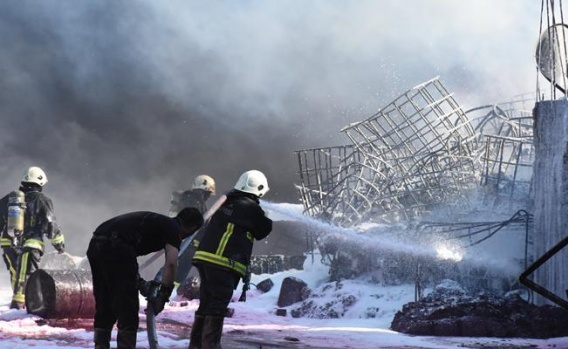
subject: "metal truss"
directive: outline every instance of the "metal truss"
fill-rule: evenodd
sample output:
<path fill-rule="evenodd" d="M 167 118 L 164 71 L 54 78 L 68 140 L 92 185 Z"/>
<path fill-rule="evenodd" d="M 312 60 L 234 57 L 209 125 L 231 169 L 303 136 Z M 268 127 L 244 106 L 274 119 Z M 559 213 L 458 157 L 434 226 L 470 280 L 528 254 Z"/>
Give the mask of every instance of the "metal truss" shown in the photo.
<path fill-rule="evenodd" d="M 364 201 L 371 206 L 371 197 L 366 193 L 360 192 L 358 188 L 360 178 L 365 178 L 365 169 L 359 165 L 365 155 L 360 150 L 352 145 L 300 150 L 296 152 L 299 165 L 299 173 L 301 180 L 301 184 L 297 186 L 304 204 L 304 210 L 306 214 L 330 222 L 342 225 L 347 225 L 358 222 L 361 218 L 358 211 L 358 201 Z"/>
<path fill-rule="evenodd" d="M 532 190 L 532 172 L 535 155 L 533 140 L 533 125 L 532 108 L 534 104 L 535 96 L 523 95 L 509 102 L 483 106 L 466 111 L 467 115 L 475 126 L 478 137 L 478 143 L 482 149 L 481 156 L 480 184 L 488 189 L 489 194 L 498 197 L 522 199 L 528 199 Z"/>
<path fill-rule="evenodd" d="M 368 119 L 345 127 L 341 131 L 350 141 L 351 145 L 297 151 L 302 183 L 298 186 L 306 213 L 343 226 L 350 226 L 369 219 L 386 222 L 413 219 L 441 204 L 452 204 L 468 205 L 462 191 L 475 182 L 475 152 L 478 148 L 475 130 L 460 106 L 436 77 L 411 89 Z"/>
<path fill-rule="evenodd" d="M 528 199 L 532 190 L 532 181 L 533 165 L 535 157 L 533 138 L 517 138 L 486 135 L 485 138 L 485 149 L 482 156 L 481 185 L 492 189 L 491 193 L 496 196 L 505 196 L 509 198 L 521 198 Z"/>
<path fill-rule="evenodd" d="M 347 145 L 300 150 L 296 151 L 301 183 L 297 185 L 306 214 L 342 226 L 352 226 L 364 221 L 391 222 L 415 220 L 441 206 L 464 210 L 469 207 L 468 190 L 478 185 L 486 188 L 489 195 L 511 199 L 529 199 L 532 188 L 532 169 L 534 157 L 532 109 L 528 108 L 534 96 L 524 95 L 506 103 L 476 107 L 465 112 L 436 77 L 409 90 L 368 119 L 349 125 L 340 130 L 349 141 Z"/>

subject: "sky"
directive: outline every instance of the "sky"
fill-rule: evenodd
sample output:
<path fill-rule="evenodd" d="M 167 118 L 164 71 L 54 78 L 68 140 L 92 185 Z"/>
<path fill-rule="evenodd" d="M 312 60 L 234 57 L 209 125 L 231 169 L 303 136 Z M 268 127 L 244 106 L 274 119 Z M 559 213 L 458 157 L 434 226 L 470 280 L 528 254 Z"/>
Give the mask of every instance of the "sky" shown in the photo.
<path fill-rule="evenodd" d="M 86 240 L 99 223 L 117 214 L 137 210 L 151 210 L 167 213 L 171 191 L 188 188 L 193 177 L 204 172 L 216 178 L 219 193 L 231 188 L 241 173 L 254 167 L 267 175 L 271 189 L 266 198 L 278 202 L 299 203 L 296 150 L 347 144 L 339 129 L 353 122 L 364 120 L 412 87 L 437 76 L 464 108 L 507 101 L 520 94 L 534 93 L 537 80 L 534 52 L 540 29 L 540 3 L 533 0 L 479 0 L 472 2 L 446 0 L 320 1 L 147 1 L 78 2 L 49 0 L 38 2 L 1 2 L 0 7 L 0 34 L 4 39 L 0 55 L 0 135 L 0 188 L 7 193 L 18 186 L 23 170 L 34 164 L 45 169 L 49 180 L 44 191 L 53 199 L 59 222 L 67 236 L 68 250 L 75 254 L 85 253 Z"/>

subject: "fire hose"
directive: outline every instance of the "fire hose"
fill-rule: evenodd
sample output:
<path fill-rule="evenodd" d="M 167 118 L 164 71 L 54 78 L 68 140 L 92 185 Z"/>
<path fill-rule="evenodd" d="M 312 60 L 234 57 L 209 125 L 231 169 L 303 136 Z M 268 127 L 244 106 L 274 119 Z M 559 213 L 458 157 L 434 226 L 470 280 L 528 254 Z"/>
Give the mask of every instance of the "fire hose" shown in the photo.
<path fill-rule="evenodd" d="M 145 312 L 146 314 L 146 325 L 148 337 L 149 345 L 149 349 L 159 349 L 159 345 L 157 337 L 156 326 L 156 314 L 155 314 L 152 306 L 148 305 Z M 139 292 L 143 296 L 148 300 L 156 298 L 158 294 L 161 284 L 155 280 L 147 281 L 139 278 L 138 283 Z"/>

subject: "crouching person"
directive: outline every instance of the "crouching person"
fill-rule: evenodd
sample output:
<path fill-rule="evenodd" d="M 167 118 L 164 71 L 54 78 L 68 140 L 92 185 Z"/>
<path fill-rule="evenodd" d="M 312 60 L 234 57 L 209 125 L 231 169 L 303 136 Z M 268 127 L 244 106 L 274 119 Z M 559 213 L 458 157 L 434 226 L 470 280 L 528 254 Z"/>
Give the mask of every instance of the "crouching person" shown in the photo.
<path fill-rule="evenodd" d="M 200 304 L 195 313 L 195 318 L 191 332 L 189 349 L 220 349 L 224 319 L 234 291 L 238 285 L 240 278 L 245 278 L 250 261 L 254 240 L 260 240 L 268 236 L 272 229 L 272 222 L 265 214 L 260 205 L 259 200 L 269 189 L 266 177 L 261 171 L 251 170 L 242 174 L 238 180 L 233 190 L 228 193 L 226 201 L 213 215 L 204 228 L 204 233 L 193 259 L 193 263 L 198 269 L 201 282 L 200 287 Z"/>
<path fill-rule="evenodd" d="M 176 273 L 178 252 L 183 239 L 191 235 L 203 225 L 203 217 L 196 208 L 190 207 L 182 210 L 173 218 L 156 213 L 144 211 L 124 214 L 113 218 L 101 224 L 94 232 L 87 251 L 87 256 L 91 268 L 95 301 L 94 334 L 95 349 L 109 349 L 112 328 L 116 322 L 118 328 L 117 349 L 136 349 L 136 340 L 139 323 L 139 299 L 138 295 L 139 275 L 137 257 L 164 249 L 165 253 L 164 273 L 158 294 L 154 299 L 149 299 L 148 304 L 156 315 L 162 311 L 174 287 L 174 278 Z"/>

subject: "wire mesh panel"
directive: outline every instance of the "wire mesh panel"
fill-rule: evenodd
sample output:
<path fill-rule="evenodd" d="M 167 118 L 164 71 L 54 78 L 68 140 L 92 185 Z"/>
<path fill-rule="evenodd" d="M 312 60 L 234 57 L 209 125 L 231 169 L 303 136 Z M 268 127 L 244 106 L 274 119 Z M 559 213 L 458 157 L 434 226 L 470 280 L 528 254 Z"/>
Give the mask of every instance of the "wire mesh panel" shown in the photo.
<path fill-rule="evenodd" d="M 458 144 L 469 146 L 466 155 L 470 154 L 473 150 L 474 145 L 473 140 L 475 133 L 467 117 L 458 104 L 441 83 L 438 79 L 433 79 L 408 91 L 377 113 L 366 120 L 347 126 L 342 130 L 349 139 L 355 144 L 376 144 L 380 147 L 385 147 L 390 150 L 392 159 L 408 157 L 408 159 L 444 149 L 450 149 Z"/>
<path fill-rule="evenodd" d="M 299 163 L 301 184 L 297 186 L 300 191 L 306 214 L 344 226 L 352 226 L 363 221 L 390 222 L 413 220 L 440 207 L 466 210 L 469 206 L 468 190 L 481 183 L 502 190 L 501 194 L 528 193 L 530 189 L 534 156 L 532 141 L 532 117 L 527 105 L 528 99 L 524 98 L 505 103 L 474 108 L 465 113 L 437 78 L 410 89 L 370 118 L 344 127 L 341 131 L 350 141 L 350 145 L 296 151 Z"/>
<path fill-rule="evenodd" d="M 487 186 L 493 188 L 494 195 L 507 196 L 510 198 L 528 198 L 532 189 L 532 182 L 533 166 L 535 158 L 535 151 L 532 138 L 518 138 L 495 136 L 485 136 L 485 150 L 482 157 L 482 164 L 481 185 Z"/>
<path fill-rule="evenodd" d="M 532 111 L 525 109 L 526 102 L 523 100 L 519 101 L 513 101 L 496 105 L 487 105 L 474 108 L 467 111 L 466 114 L 474 126 L 480 140 L 486 135 L 496 135 L 508 137 L 532 137 L 533 133 L 533 122 Z"/>
<path fill-rule="evenodd" d="M 354 159 L 358 158 L 360 154 L 356 148 L 352 145 L 310 149 L 296 151 L 299 167 L 298 173 L 301 180 L 301 184 L 297 186 L 300 192 L 304 210 L 308 215 L 330 221 L 334 215 L 342 215 L 351 210 L 348 201 L 344 200 L 344 195 L 342 195 L 342 188 L 351 186 L 357 179 L 350 176 L 350 167 L 357 163 Z"/>
<path fill-rule="evenodd" d="M 473 128 L 464 112 L 438 79 L 434 79 L 411 89 L 376 114 L 366 120 L 346 126 L 342 131 L 358 149 L 364 149 L 361 166 L 381 174 L 388 168 L 388 179 L 381 176 L 370 176 L 377 182 L 371 182 L 370 186 L 379 191 L 374 199 L 372 204 L 380 204 L 379 213 L 386 217 L 396 212 L 396 219 L 410 219 L 421 214 L 431 206 L 451 199 L 461 203 L 465 202 L 460 192 L 470 186 L 475 175 L 474 154 L 477 147 L 476 135 Z M 364 206 L 356 207 L 361 216 L 367 216 L 377 208 Z M 368 187 L 370 180 L 369 176 L 362 179 Z M 390 203 L 390 207 L 385 210 L 384 202 Z M 380 162 L 380 167 L 372 168 Z"/>
<path fill-rule="evenodd" d="M 392 170 L 389 165 L 379 159 L 373 159 L 364 155 L 370 151 L 367 149 L 361 149 L 357 148 L 357 156 L 350 157 L 351 165 L 347 169 L 345 174 L 349 179 L 341 182 L 337 189 L 337 196 L 341 198 L 342 205 L 344 210 L 338 214 L 336 213 L 333 218 L 334 223 L 344 226 L 350 226 L 378 215 L 377 209 L 381 212 L 386 212 L 385 207 L 389 207 L 396 203 L 388 203 L 383 199 L 385 190 L 388 190 L 388 184 L 391 179 Z"/>
<path fill-rule="evenodd" d="M 534 95 L 525 94 L 508 102 L 494 105 L 488 105 L 474 108 L 466 112 L 476 129 L 480 146 L 482 150 L 480 158 L 481 163 L 480 178 L 480 184 L 487 189 L 487 194 L 496 199 L 508 199 L 503 201 L 512 204 L 518 203 L 510 199 L 518 199 L 528 200 L 532 189 L 532 181 L 533 165 L 535 158 L 535 153 L 533 141 L 533 124 L 532 107 L 534 107 Z"/>

